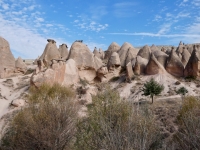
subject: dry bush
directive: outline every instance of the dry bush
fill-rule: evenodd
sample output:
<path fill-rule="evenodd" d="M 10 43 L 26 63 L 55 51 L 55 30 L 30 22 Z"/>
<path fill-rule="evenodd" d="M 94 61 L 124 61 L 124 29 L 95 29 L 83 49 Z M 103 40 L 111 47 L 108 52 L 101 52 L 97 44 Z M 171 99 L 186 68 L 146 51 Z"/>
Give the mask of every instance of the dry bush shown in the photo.
<path fill-rule="evenodd" d="M 179 129 L 177 133 L 174 137 L 175 141 L 178 146 L 179 149 L 200 149 L 200 103 L 199 99 L 198 99 L 194 97 L 188 97 L 184 100 L 181 110 L 180 108 L 179 114 L 177 118 L 178 126 L 179 124 Z"/>
<path fill-rule="evenodd" d="M 40 89 L 32 89 L 29 99 L 29 107 L 23 108 L 14 118 L 10 125 L 7 129 L 1 141 L 1 149 L 6 149 L 31 150 L 35 149 L 40 150 L 46 149 L 57 150 L 68 149 L 74 136 L 77 117 L 77 108 L 74 102 L 74 92 L 67 88 L 59 86 L 60 85 L 55 85 L 51 87 L 47 85 L 43 85 Z"/>
<path fill-rule="evenodd" d="M 76 149 L 89 150 L 97 150 L 101 149 L 114 150 L 124 150 L 124 149 L 128 150 L 135 149 L 139 150 L 154 149 L 159 145 L 160 139 L 160 135 L 155 124 L 155 121 L 151 113 L 148 108 L 142 110 L 138 112 L 134 111 L 135 110 L 134 106 L 127 102 L 121 101 L 118 93 L 110 89 L 106 89 L 106 90 L 100 93 L 93 97 L 93 104 L 88 106 L 88 117 L 83 119 L 78 123 L 78 127 L 76 137 L 76 144 L 75 142 Z"/>

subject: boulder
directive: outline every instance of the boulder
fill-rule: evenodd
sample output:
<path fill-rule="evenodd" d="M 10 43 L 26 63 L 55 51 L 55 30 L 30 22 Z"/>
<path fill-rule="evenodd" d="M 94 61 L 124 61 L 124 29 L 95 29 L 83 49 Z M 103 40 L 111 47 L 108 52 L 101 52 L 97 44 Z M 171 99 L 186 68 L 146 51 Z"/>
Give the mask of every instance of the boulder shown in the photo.
<path fill-rule="evenodd" d="M 168 58 L 167 60 L 166 67 L 166 71 L 172 75 L 176 76 L 177 77 L 182 77 L 183 75 L 184 70 L 184 66 L 181 61 L 174 49 L 172 49 L 171 53 Z"/>
<path fill-rule="evenodd" d="M 17 100 L 13 100 L 11 103 L 12 106 L 17 107 L 21 107 L 25 105 L 25 100 L 21 99 L 15 99 Z"/>
<path fill-rule="evenodd" d="M 63 45 L 60 45 L 58 50 L 60 53 L 60 55 L 62 60 L 66 60 L 68 57 L 69 51 L 68 53 L 68 48 L 66 44 L 61 44 Z"/>
<path fill-rule="evenodd" d="M 149 46 L 147 45 L 146 45 L 140 49 L 137 55 L 147 60 L 149 60 L 151 55 L 151 50 Z"/>
<path fill-rule="evenodd" d="M 199 77 L 200 75 L 200 52 L 197 48 L 197 46 L 194 46 L 194 49 L 190 58 L 185 68 L 184 72 L 184 76 L 186 77 L 190 76 Z"/>
<path fill-rule="evenodd" d="M 3 78 L 8 77 L 14 72 L 15 66 L 15 59 L 12 53 L 11 52 L 9 44 L 4 38 L 0 37 L 0 78 Z"/>
<path fill-rule="evenodd" d="M 18 57 L 18 58 L 15 62 L 15 66 L 17 71 L 24 73 L 27 71 L 27 66 L 26 65 L 21 58 L 22 57 Z"/>
<path fill-rule="evenodd" d="M 57 59 L 57 60 L 61 58 L 60 55 L 60 53 L 57 48 L 56 43 L 54 40 L 50 39 L 47 40 L 48 42 L 43 53 L 40 58 L 43 62 L 46 67 L 49 67 L 51 64 L 53 59 Z"/>
<path fill-rule="evenodd" d="M 108 48 L 105 54 L 105 59 L 109 59 L 113 52 L 118 52 L 120 49 L 120 45 L 119 45 L 115 42 L 111 43 L 111 44 Z"/>
<path fill-rule="evenodd" d="M 146 74 L 149 75 L 162 74 L 166 72 L 164 66 L 161 64 L 160 63 L 156 58 L 154 55 L 155 54 L 152 54 L 150 59 L 146 67 Z"/>

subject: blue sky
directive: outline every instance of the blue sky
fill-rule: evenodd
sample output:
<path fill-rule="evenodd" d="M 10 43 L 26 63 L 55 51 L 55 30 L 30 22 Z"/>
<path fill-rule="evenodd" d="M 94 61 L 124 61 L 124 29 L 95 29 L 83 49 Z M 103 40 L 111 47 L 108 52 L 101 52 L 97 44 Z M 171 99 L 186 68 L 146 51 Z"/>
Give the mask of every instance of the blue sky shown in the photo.
<path fill-rule="evenodd" d="M 35 58 L 39 55 L 41 55 L 45 47 L 47 38 L 54 38 L 57 42 L 57 46 L 65 42 L 69 47 L 75 40 L 83 40 L 93 52 L 94 47 L 101 48 L 106 50 L 110 44 L 114 41 L 121 45 L 125 42 L 130 42 L 135 47 L 139 46 L 156 44 L 157 45 L 177 45 L 181 39 L 184 43 L 195 43 L 200 42 L 200 0 L 119 0 L 72 0 L 16 0 L 0 0 L 0 35 L 9 41 L 11 49 L 15 57 L 21 56 L 23 58 Z"/>

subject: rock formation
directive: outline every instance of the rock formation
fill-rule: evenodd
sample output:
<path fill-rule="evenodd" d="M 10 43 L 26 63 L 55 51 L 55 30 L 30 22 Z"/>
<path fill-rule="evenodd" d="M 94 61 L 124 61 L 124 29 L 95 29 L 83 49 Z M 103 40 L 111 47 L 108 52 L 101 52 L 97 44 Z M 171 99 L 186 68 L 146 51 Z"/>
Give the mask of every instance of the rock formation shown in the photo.
<path fill-rule="evenodd" d="M 186 77 L 191 76 L 196 77 L 200 76 L 200 51 L 198 50 L 196 45 L 194 45 L 194 49 L 190 58 L 185 68 L 184 72 L 184 76 Z"/>
<path fill-rule="evenodd" d="M 0 78 L 2 78 L 9 77 L 13 72 L 15 68 L 15 59 L 12 53 L 11 53 L 9 44 L 4 38 L 0 37 Z"/>
<path fill-rule="evenodd" d="M 184 66 L 184 68 L 187 64 L 191 56 L 190 52 L 188 51 L 184 45 L 179 45 L 179 46 L 176 51 L 182 62 Z"/>
<path fill-rule="evenodd" d="M 156 51 L 159 51 L 158 47 L 157 47 L 153 44 L 150 48 L 152 53 Z"/>
<path fill-rule="evenodd" d="M 113 52 L 109 59 L 107 64 L 108 70 L 110 70 L 117 67 L 118 68 L 120 66 L 121 62 L 120 61 L 119 54 L 115 52 Z"/>
<path fill-rule="evenodd" d="M 18 58 L 15 62 L 15 66 L 17 71 L 24 73 L 27 71 L 27 66 L 26 65 L 21 58 L 22 57 L 18 57 Z"/>
<path fill-rule="evenodd" d="M 160 64 L 164 67 L 165 67 L 166 63 L 167 60 L 169 56 L 165 53 L 159 50 L 153 52 L 152 53 Z"/>
<path fill-rule="evenodd" d="M 120 46 L 115 42 L 111 43 L 111 44 L 108 48 L 108 49 L 105 54 L 105 59 L 109 59 L 113 52 L 118 52 L 120 50 Z"/>
<path fill-rule="evenodd" d="M 58 50 L 60 53 L 61 59 L 66 60 L 68 57 L 69 51 L 68 53 L 68 48 L 66 44 L 61 44 L 63 45 L 60 45 Z"/>
<path fill-rule="evenodd" d="M 156 58 L 154 55 L 155 54 L 152 54 L 148 63 L 146 67 L 146 74 L 149 75 L 162 74 L 166 72 L 164 66 L 161 64 L 160 63 Z"/>
<path fill-rule="evenodd" d="M 183 75 L 184 70 L 184 66 L 181 61 L 177 54 L 176 53 L 174 49 L 172 49 L 171 53 L 168 59 L 167 60 L 166 67 L 166 71 L 172 75 L 176 76 L 177 77 L 182 77 Z"/>
<path fill-rule="evenodd" d="M 120 58 L 121 66 L 122 67 L 126 67 L 126 64 L 130 62 L 131 60 L 137 56 L 138 51 L 135 49 L 134 48 L 130 43 L 125 42 L 122 46 L 118 52 Z"/>
<path fill-rule="evenodd" d="M 138 57 L 139 56 L 146 59 L 147 60 L 149 60 L 151 55 L 151 50 L 149 46 L 147 45 L 146 45 L 140 49 L 138 53 Z"/>
<path fill-rule="evenodd" d="M 51 61 L 54 59 L 58 60 L 58 59 L 62 58 L 60 56 L 60 54 L 57 48 L 56 43 L 54 40 L 50 39 L 47 40 L 48 42 L 43 53 L 40 58 L 43 62 L 46 67 L 49 67 L 51 65 Z"/>
<path fill-rule="evenodd" d="M 126 77 L 127 75 L 126 79 L 129 83 L 130 82 L 134 74 L 133 71 L 131 62 L 129 62 L 126 66 Z"/>
<path fill-rule="evenodd" d="M 72 59 L 74 59 L 76 63 L 76 65 L 79 70 L 79 76 L 83 79 L 90 81 L 88 82 L 93 81 L 96 76 L 96 71 L 102 66 L 103 66 L 101 59 L 95 56 L 94 55 L 84 43 L 78 42 L 74 42 L 71 47 L 70 50 L 69 57 L 67 58 Z"/>
<path fill-rule="evenodd" d="M 102 60 L 104 59 L 104 51 L 101 49 L 99 49 L 99 52 L 95 46 L 95 48 L 93 52 L 94 55 Z"/>
<path fill-rule="evenodd" d="M 136 63 L 131 65 L 133 65 L 134 74 L 135 73 L 137 75 L 145 74 L 145 70 L 148 63 L 148 60 L 144 58 L 140 57 L 142 56 L 137 56 L 134 62 Z"/>
<path fill-rule="evenodd" d="M 75 84 L 79 81 L 78 68 L 76 67 L 76 63 L 74 60 L 70 59 L 66 62 L 62 60 L 53 60 L 53 61 L 52 65 L 48 68 L 44 69 L 38 68 L 36 70 L 32 75 L 31 80 L 31 85 L 32 85 L 38 88 L 39 87 L 43 84 L 46 83 L 52 85 L 56 83 L 66 86 L 70 85 Z M 40 67 L 39 65 L 38 67 Z"/>

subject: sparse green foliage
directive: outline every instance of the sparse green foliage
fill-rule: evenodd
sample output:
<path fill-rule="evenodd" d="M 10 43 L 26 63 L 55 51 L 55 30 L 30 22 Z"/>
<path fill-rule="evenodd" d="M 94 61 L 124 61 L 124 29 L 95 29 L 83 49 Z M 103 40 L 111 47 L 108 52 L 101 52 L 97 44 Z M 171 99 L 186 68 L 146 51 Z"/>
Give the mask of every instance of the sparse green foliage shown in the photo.
<path fill-rule="evenodd" d="M 159 145 L 158 144 L 160 140 L 159 132 L 155 124 L 155 121 L 151 114 L 147 115 L 146 113 L 147 111 L 136 112 L 134 106 L 127 102 L 121 100 L 119 94 L 115 91 L 110 89 L 106 89 L 106 90 L 100 93 L 93 97 L 93 104 L 89 105 L 88 110 L 88 117 L 81 120 L 78 125 L 76 140 L 76 149 L 91 150 L 107 149 L 109 150 L 114 149 L 112 150 L 136 149 L 140 150 L 147 149 L 152 149 Z"/>
<path fill-rule="evenodd" d="M 159 94 L 163 91 L 164 87 L 165 86 L 161 85 L 158 83 L 152 78 L 151 77 L 150 81 L 145 83 L 143 89 L 142 88 L 143 94 L 143 95 L 147 96 L 151 95 L 150 96 L 152 100 L 152 104 L 153 102 L 154 95 L 158 95 Z"/>
<path fill-rule="evenodd" d="M 28 150 L 32 150 L 39 149 L 37 150 L 45 149 L 62 150 L 69 147 L 72 139 L 73 139 L 75 131 L 75 127 L 77 116 L 77 106 L 74 101 L 74 92 L 69 89 L 56 84 L 51 87 L 47 85 L 40 86 L 40 89 L 31 89 L 31 93 L 29 97 L 29 106 L 22 109 L 14 118 L 5 132 L 0 144 L 0 149 L 11 149 Z"/>
<path fill-rule="evenodd" d="M 178 94 L 182 95 L 182 100 L 185 96 L 187 92 L 188 94 L 188 90 L 184 87 L 181 87 L 175 92 Z"/>

